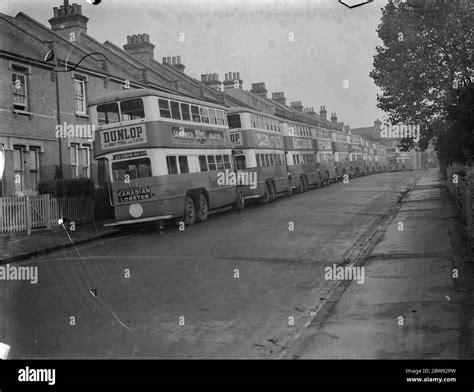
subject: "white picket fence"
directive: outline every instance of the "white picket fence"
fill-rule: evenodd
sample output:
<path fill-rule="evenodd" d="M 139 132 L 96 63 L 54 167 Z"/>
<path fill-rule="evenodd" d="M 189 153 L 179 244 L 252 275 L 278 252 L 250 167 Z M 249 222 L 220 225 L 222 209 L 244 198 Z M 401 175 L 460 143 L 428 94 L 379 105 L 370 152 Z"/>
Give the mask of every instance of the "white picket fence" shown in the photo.
<path fill-rule="evenodd" d="M 49 229 L 58 225 L 58 218 L 66 218 L 78 224 L 93 222 L 93 201 L 91 198 L 71 197 L 54 198 L 49 195 L 37 195 L 39 196 L 9 197 L 0 198 L 0 233 L 27 231 L 29 235 L 32 229 L 46 228 Z"/>

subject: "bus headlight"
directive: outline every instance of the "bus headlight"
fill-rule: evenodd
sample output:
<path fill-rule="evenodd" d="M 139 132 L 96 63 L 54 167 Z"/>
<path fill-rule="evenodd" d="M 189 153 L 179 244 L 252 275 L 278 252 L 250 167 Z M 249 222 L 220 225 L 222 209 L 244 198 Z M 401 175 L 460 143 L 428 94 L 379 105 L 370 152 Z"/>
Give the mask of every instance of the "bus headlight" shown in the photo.
<path fill-rule="evenodd" d="M 131 216 L 135 218 L 139 218 L 143 213 L 143 209 L 141 205 L 138 203 L 134 203 L 129 206 L 129 212 Z"/>

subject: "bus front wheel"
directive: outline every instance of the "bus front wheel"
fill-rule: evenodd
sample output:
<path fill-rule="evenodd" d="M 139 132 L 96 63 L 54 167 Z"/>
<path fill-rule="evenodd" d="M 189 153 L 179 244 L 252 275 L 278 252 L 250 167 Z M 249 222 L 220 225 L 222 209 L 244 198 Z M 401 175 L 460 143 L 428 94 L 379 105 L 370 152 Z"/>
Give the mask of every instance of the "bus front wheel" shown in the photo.
<path fill-rule="evenodd" d="M 185 225 L 192 225 L 195 223 L 196 215 L 195 207 L 194 202 L 191 196 L 187 195 L 185 199 L 185 210 L 184 221 Z"/>
<path fill-rule="evenodd" d="M 208 216 L 208 203 L 206 197 L 202 192 L 199 196 L 199 209 L 196 213 L 196 218 L 198 222 L 203 222 L 207 220 Z"/>

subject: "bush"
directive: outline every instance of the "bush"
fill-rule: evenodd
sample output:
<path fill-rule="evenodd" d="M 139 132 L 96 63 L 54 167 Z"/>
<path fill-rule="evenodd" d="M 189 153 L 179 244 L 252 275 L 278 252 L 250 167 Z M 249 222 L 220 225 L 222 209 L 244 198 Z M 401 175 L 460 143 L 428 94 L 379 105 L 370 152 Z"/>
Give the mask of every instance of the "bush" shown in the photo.
<path fill-rule="evenodd" d="M 41 194 L 49 194 L 55 197 L 70 196 L 90 196 L 94 195 L 95 185 L 93 180 L 88 178 L 81 178 L 79 179 L 59 179 L 47 181 L 41 181 L 38 186 L 38 192 Z"/>

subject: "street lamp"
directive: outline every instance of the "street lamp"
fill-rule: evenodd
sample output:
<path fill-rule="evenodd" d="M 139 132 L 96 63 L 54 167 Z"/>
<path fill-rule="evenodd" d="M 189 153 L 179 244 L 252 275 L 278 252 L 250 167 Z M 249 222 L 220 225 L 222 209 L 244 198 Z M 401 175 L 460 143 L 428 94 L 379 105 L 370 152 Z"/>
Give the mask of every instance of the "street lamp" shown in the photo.
<path fill-rule="evenodd" d="M 3 197 L 3 175 L 5 167 L 5 160 L 6 162 L 5 151 L 3 145 L 4 144 L 0 144 L 0 181 L 1 185 L 0 192 L 0 197 Z"/>
<path fill-rule="evenodd" d="M 59 86 L 59 80 L 58 73 L 63 72 L 71 72 L 75 70 L 84 59 L 90 56 L 95 55 L 99 55 L 104 57 L 107 62 L 109 61 L 107 57 L 102 53 L 98 52 L 94 52 L 86 55 L 81 58 L 73 68 L 61 70 L 60 67 L 61 62 L 59 58 L 56 61 L 56 65 L 53 71 L 55 74 L 56 94 L 57 116 L 57 125 L 61 125 L 60 109 Z M 61 180 L 63 177 L 63 169 L 62 146 L 62 138 L 60 137 L 58 138 L 59 148 L 59 171 L 58 175 Z M 45 56 L 44 60 L 47 62 L 52 62 L 55 57 L 54 50 L 50 49 Z M 67 62 L 66 65 L 67 68 Z"/>

